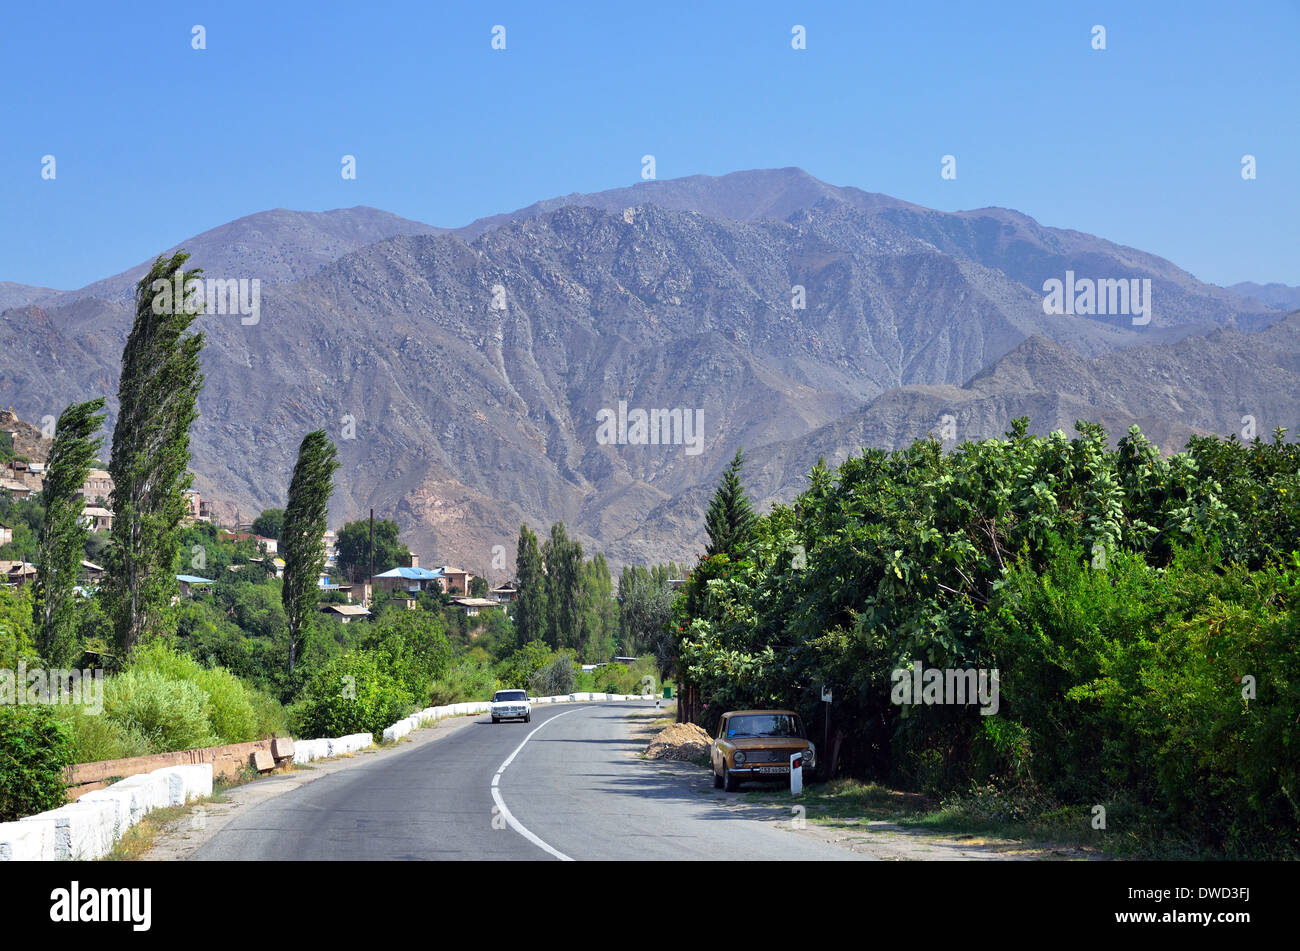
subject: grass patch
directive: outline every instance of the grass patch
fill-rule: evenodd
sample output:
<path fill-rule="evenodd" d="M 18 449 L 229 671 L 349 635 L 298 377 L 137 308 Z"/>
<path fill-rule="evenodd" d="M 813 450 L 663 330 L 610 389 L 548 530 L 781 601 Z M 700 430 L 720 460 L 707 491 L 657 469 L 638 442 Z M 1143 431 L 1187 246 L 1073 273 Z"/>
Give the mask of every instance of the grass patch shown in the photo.
<path fill-rule="evenodd" d="M 116 842 L 112 850 L 99 861 L 138 861 L 152 849 L 158 835 L 170 824 L 186 816 L 194 806 L 203 803 L 222 801 L 214 793 L 214 797 L 205 797 L 194 800 L 182 806 L 172 806 L 155 809 L 129 830 Z"/>
<path fill-rule="evenodd" d="M 758 801 L 798 802 L 806 808 L 808 821 L 831 828 L 853 829 L 878 821 L 958 839 L 1011 840 L 1029 847 L 1066 847 L 1117 853 L 1132 852 L 1136 838 L 1092 828 L 1092 810 L 1085 806 L 1065 806 L 1035 796 L 1010 794 L 986 787 L 940 801 L 928 796 L 850 779 L 837 779 L 829 782 L 805 785 L 803 796 L 792 798 L 786 790 L 756 789 L 747 793 Z M 1108 805 L 1108 824 L 1113 831 L 1116 819 L 1123 825 L 1131 813 L 1119 803 Z"/>

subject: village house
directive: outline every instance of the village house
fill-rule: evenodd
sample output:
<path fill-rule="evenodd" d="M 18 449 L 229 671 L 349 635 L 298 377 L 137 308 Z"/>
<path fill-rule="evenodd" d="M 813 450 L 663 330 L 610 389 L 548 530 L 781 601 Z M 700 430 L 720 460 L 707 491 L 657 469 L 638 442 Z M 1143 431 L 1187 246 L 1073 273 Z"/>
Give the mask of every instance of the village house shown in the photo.
<path fill-rule="evenodd" d="M 439 571 L 421 568 L 417 566 L 399 566 L 375 575 L 371 580 L 374 589 L 389 592 L 400 591 L 410 593 L 432 590 L 443 590 L 444 580 Z"/>
<path fill-rule="evenodd" d="M 516 602 L 518 595 L 518 591 L 515 582 L 511 581 L 491 589 L 490 594 L 498 603 L 506 604 Z"/>
<path fill-rule="evenodd" d="M 187 511 L 184 520 L 187 524 L 193 524 L 197 522 L 211 522 L 211 504 L 203 500 L 199 492 L 193 489 L 187 489 L 185 493 Z"/>
<path fill-rule="evenodd" d="M 114 487 L 112 478 L 108 471 L 101 469 L 90 469 L 83 483 L 81 490 L 81 496 L 88 503 L 108 502 Z"/>
<path fill-rule="evenodd" d="M 31 498 L 35 491 L 32 487 L 14 479 L 5 478 L 0 480 L 0 490 L 6 491 L 16 500 L 23 501 Z"/>
<path fill-rule="evenodd" d="M 218 539 L 222 541 L 232 541 L 239 542 L 252 540 L 258 545 L 264 546 L 267 555 L 276 555 L 278 551 L 278 540 L 254 534 L 247 531 L 218 531 Z"/>
<path fill-rule="evenodd" d="M 365 606 L 349 604 L 345 605 L 332 604 L 322 606 L 321 613 L 338 621 L 345 624 L 354 619 L 368 617 L 370 616 L 370 612 Z"/>
<path fill-rule="evenodd" d="M 196 588 L 204 587 L 215 583 L 213 579 L 208 579 L 191 575 L 181 574 L 176 576 L 180 591 L 181 596 L 187 598 L 192 598 Z"/>
<path fill-rule="evenodd" d="M 83 507 L 81 515 L 82 524 L 95 533 L 111 531 L 114 519 L 114 513 L 106 508 L 91 505 Z"/>
<path fill-rule="evenodd" d="M 34 580 L 37 573 L 34 565 L 24 561 L 0 560 L 0 582 L 7 586 L 19 587 Z"/>
<path fill-rule="evenodd" d="M 470 617 L 477 617 L 483 609 L 502 608 L 502 603 L 493 599 L 485 598 L 461 597 L 453 597 L 452 602 L 464 610 L 465 614 Z"/>
<path fill-rule="evenodd" d="M 452 595 L 458 594 L 463 596 L 469 594 L 469 587 L 470 579 L 474 576 L 469 572 L 443 565 L 440 570 L 443 580 L 442 588 L 443 592 Z"/>

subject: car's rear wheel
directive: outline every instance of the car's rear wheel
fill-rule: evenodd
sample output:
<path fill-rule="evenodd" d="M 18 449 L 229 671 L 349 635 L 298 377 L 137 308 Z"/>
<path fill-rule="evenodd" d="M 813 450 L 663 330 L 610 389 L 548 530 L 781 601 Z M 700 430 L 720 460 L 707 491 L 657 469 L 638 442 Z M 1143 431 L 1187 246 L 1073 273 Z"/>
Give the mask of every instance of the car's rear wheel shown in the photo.
<path fill-rule="evenodd" d="M 723 783 L 724 789 L 728 792 L 735 792 L 739 790 L 740 784 L 740 779 L 736 776 L 724 765 L 723 772 Z"/>

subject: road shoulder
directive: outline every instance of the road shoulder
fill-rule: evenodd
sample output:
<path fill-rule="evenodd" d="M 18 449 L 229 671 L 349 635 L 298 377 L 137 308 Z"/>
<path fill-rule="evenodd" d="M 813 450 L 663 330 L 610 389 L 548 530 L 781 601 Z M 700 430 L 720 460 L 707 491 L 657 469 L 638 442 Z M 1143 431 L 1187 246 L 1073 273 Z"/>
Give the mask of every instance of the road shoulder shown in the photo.
<path fill-rule="evenodd" d="M 253 807 L 323 778 L 373 761 L 374 757 L 400 756 L 439 740 L 479 720 L 478 714 L 439 720 L 410 734 L 398 744 L 376 747 L 354 754 L 318 761 L 226 790 L 215 799 L 194 804 L 184 815 L 166 824 L 156 835 L 152 846 L 138 858 L 143 861 L 182 861 L 188 859 L 227 826 L 236 816 Z"/>
<path fill-rule="evenodd" d="M 776 783 L 745 787 L 741 792 L 730 793 L 714 788 L 710 768 L 695 763 L 662 759 L 650 759 L 639 753 L 634 758 L 643 768 L 655 770 L 660 776 L 673 778 L 692 794 L 713 803 L 738 818 L 762 822 L 796 836 L 846 850 L 865 857 L 886 861 L 1093 860 L 1104 857 L 1095 851 L 1013 839 L 966 835 L 947 835 L 904 824 L 863 816 L 823 815 L 815 795 L 793 797 Z M 629 713 L 629 732 L 643 751 L 664 723 L 656 723 L 667 711 L 648 711 Z M 805 792 L 812 793 L 819 787 L 810 785 Z"/>

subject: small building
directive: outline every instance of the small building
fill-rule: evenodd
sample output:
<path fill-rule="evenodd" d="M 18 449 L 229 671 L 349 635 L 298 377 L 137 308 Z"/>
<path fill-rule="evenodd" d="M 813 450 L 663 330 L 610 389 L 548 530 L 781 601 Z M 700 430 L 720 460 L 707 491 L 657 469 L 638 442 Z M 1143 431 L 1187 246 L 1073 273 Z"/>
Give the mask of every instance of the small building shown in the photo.
<path fill-rule="evenodd" d="M 412 594 L 429 590 L 443 590 L 443 580 L 441 572 L 414 566 L 399 566 L 376 575 L 371 579 L 373 587 L 377 590 L 407 592 Z"/>
<path fill-rule="evenodd" d="M 188 524 L 193 524 L 197 522 L 211 522 L 211 504 L 203 500 L 199 492 L 194 489 L 187 489 L 184 494 L 187 506 L 187 510 L 183 520 Z"/>
<path fill-rule="evenodd" d="M 82 485 L 81 494 L 82 498 L 90 503 L 94 503 L 101 499 L 107 501 L 110 497 L 114 487 L 114 483 L 108 471 L 101 469 L 90 469 Z"/>
<path fill-rule="evenodd" d="M 466 615 L 472 617 L 478 616 L 483 609 L 496 608 L 502 608 L 502 603 L 493 599 L 466 597 L 453 597 L 452 602 L 463 608 Z"/>
<path fill-rule="evenodd" d="M 468 595 L 470 579 L 474 576 L 469 572 L 443 565 L 440 570 L 443 579 L 442 590 L 449 595 Z"/>
<path fill-rule="evenodd" d="M 31 487 L 23 483 L 13 479 L 0 479 L 0 490 L 6 491 L 15 499 L 20 501 L 30 499 L 35 490 Z"/>
<path fill-rule="evenodd" d="M 34 580 L 37 573 L 34 565 L 24 561 L 0 560 L 0 582 L 7 586 L 19 587 Z"/>
<path fill-rule="evenodd" d="M 352 598 L 353 585 L 345 581 L 341 583 L 335 582 L 330 574 L 322 574 L 318 580 L 318 588 L 323 592 L 341 592 L 351 604 Z"/>
<path fill-rule="evenodd" d="M 365 606 L 349 604 L 345 605 L 332 604 L 321 606 L 321 613 L 345 624 L 355 619 L 369 617 L 371 612 Z"/>
<path fill-rule="evenodd" d="M 182 574 L 175 576 L 180 588 L 181 597 L 192 598 L 195 590 L 215 583 L 213 579 L 206 579 L 201 577 L 190 575 Z"/>
<path fill-rule="evenodd" d="M 81 566 L 86 580 L 91 583 L 97 583 L 102 580 L 105 574 L 105 569 L 101 566 L 86 560 L 81 560 Z"/>
<path fill-rule="evenodd" d="M 499 603 L 514 603 L 518 597 L 518 590 L 515 583 L 512 581 L 491 589 L 490 596 Z"/>
<path fill-rule="evenodd" d="M 114 519 L 114 512 L 102 507 L 92 505 L 83 507 L 81 516 L 82 524 L 95 533 L 111 531 Z"/>
<path fill-rule="evenodd" d="M 218 531 L 218 540 L 240 542 L 252 540 L 256 545 L 264 547 L 267 554 L 274 555 L 278 553 L 278 540 L 254 534 L 248 531 Z"/>

